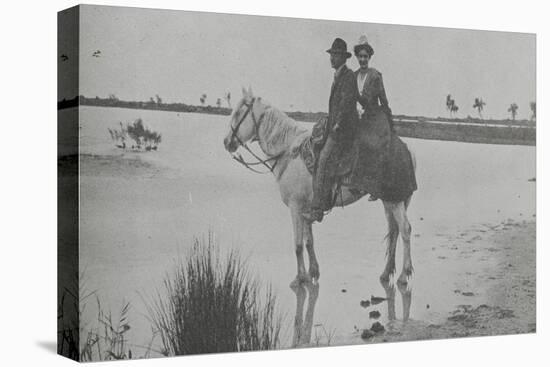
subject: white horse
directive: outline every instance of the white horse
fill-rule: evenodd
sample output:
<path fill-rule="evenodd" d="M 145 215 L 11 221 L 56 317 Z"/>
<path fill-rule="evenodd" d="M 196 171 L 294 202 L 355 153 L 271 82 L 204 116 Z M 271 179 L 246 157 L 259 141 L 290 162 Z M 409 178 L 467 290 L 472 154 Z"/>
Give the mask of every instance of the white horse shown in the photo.
<path fill-rule="evenodd" d="M 245 146 L 249 142 L 257 141 L 261 149 L 267 158 L 261 162 L 271 170 L 279 186 L 282 201 L 290 210 L 293 226 L 295 251 L 297 259 L 297 275 L 292 284 L 318 280 L 320 276 L 319 266 L 314 249 L 314 241 L 311 222 L 305 220 L 301 214 L 309 209 L 313 196 L 312 177 L 302 159 L 292 152 L 310 135 L 311 131 L 259 97 L 254 97 L 250 88 L 246 91 L 243 87 L 243 96 L 232 111 L 228 133 L 224 139 L 224 145 L 227 151 L 234 154 L 240 146 Z M 403 267 L 397 282 L 406 284 L 413 271 L 410 246 L 411 240 L 411 227 L 406 212 L 412 196 L 401 202 L 383 202 L 388 225 L 387 242 L 387 262 L 379 279 L 386 281 L 395 273 L 395 256 L 398 237 L 401 233 L 404 250 Z M 362 198 L 345 187 L 341 187 L 342 193 L 337 197 L 335 205 L 346 206 Z M 304 243 L 307 250 L 309 259 L 309 269 L 306 273 L 303 253 Z"/>

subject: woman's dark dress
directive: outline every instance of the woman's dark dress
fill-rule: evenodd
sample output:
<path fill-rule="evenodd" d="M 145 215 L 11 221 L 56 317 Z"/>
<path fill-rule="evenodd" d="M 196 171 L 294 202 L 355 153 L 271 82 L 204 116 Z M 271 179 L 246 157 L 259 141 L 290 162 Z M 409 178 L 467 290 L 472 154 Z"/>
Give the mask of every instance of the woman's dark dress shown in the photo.
<path fill-rule="evenodd" d="M 391 110 L 388 104 L 381 73 L 369 67 L 362 92 L 358 92 L 357 100 L 364 109 L 359 125 L 358 137 L 360 137 L 358 158 L 355 164 L 350 182 L 352 187 L 367 192 L 376 197 L 388 201 L 404 201 L 417 189 L 415 174 L 410 153 L 405 145 L 394 131 Z M 360 70 L 355 72 L 356 77 Z"/>

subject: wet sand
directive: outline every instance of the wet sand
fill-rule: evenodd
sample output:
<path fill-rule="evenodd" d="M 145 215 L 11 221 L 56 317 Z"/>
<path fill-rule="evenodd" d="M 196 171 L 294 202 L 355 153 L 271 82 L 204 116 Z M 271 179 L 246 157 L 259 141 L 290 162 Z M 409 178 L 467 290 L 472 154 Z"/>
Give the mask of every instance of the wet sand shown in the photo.
<path fill-rule="evenodd" d="M 410 304 L 413 291 L 408 287 L 389 286 L 388 298 L 380 304 L 387 310 L 390 320 L 385 326 L 385 330 L 380 332 L 369 332 L 359 329 L 348 337 L 335 341 L 332 345 L 343 344 L 372 343 L 445 338 L 531 333 L 536 331 L 536 276 L 535 245 L 536 225 L 534 220 L 518 222 L 507 221 L 491 227 L 474 229 L 460 233 L 454 238 L 449 240 L 447 246 L 434 250 L 443 262 L 467 266 L 468 270 L 456 275 L 456 289 L 449 291 L 464 299 L 464 303 L 450 311 L 445 321 L 438 323 L 429 323 L 409 318 L 406 303 Z M 395 316 L 395 302 L 403 302 L 403 314 Z M 373 311 L 372 305 L 366 309 Z"/>
<path fill-rule="evenodd" d="M 158 176 L 163 171 L 161 168 L 143 160 L 137 155 L 120 153 L 115 155 L 81 154 L 79 159 L 82 163 L 80 169 L 80 174 L 84 176 L 97 176 L 128 179 L 129 178 L 152 178 Z"/>

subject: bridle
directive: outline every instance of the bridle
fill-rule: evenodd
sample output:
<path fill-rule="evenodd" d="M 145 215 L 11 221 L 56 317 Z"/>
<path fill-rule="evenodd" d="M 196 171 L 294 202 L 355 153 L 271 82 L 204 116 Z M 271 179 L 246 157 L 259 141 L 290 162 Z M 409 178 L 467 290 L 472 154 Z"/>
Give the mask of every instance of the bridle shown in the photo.
<path fill-rule="evenodd" d="M 275 156 L 264 159 L 261 158 L 250 149 L 248 145 L 241 140 L 238 135 L 238 130 L 248 115 L 250 113 L 254 126 L 255 132 L 255 136 L 252 141 L 259 140 L 259 129 L 261 121 L 264 115 L 262 114 L 257 120 L 253 111 L 253 106 L 256 99 L 253 97 L 250 103 L 243 103 L 247 108 L 245 112 L 235 127 L 231 123 L 230 126 L 232 131 L 232 135 L 231 139 L 235 138 L 240 146 L 244 147 L 258 162 L 246 162 L 240 153 L 233 154 L 233 159 L 234 159 L 250 170 L 256 173 L 263 174 L 273 173 L 279 158 L 285 153 L 283 152 Z M 259 171 L 252 166 L 263 165 L 270 171 Z M 270 162 L 273 161 L 271 165 L 267 162 Z"/>

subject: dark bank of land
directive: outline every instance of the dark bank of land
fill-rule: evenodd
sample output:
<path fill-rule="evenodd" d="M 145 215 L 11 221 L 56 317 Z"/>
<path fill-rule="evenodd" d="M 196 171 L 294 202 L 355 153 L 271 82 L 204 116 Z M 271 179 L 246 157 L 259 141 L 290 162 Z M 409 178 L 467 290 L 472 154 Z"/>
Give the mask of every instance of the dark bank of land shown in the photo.
<path fill-rule="evenodd" d="M 405 137 L 438 140 L 493 144 L 526 145 L 536 145 L 536 121 L 526 120 L 504 120 L 482 119 L 470 117 L 464 119 L 439 117 L 435 118 L 430 118 L 419 116 L 394 115 L 394 124 L 398 135 Z M 215 114 L 220 115 L 227 115 L 231 114 L 231 109 L 226 107 L 189 105 L 184 103 L 158 103 L 152 100 L 148 101 L 124 101 L 114 98 L 91 98 L 80 96 L 69 100 L 58 101 L 58 109 L 76 107 L 80 105 L 153 110 L 179 112 Z M 315 122 L 328 114 L 324 112 L 305 112 L 295 111 L 286 113 L 293 119 L 306 122 Z"/>
<path fill-rule="evenodd" d="M 507 126 L 503 124 L 496 124 L 478 125 L 466 123 L 450 123 L 426 121 L 416 121 L 402 120 L 394 117 L 394 124 L 398 135 L 405 137 L 420 138 L 424 139 L 452 141 L 475 143 L 517 145 L 527 145 L 534 146 L 536 143 L 536 128 L 524 126 Z"/>

